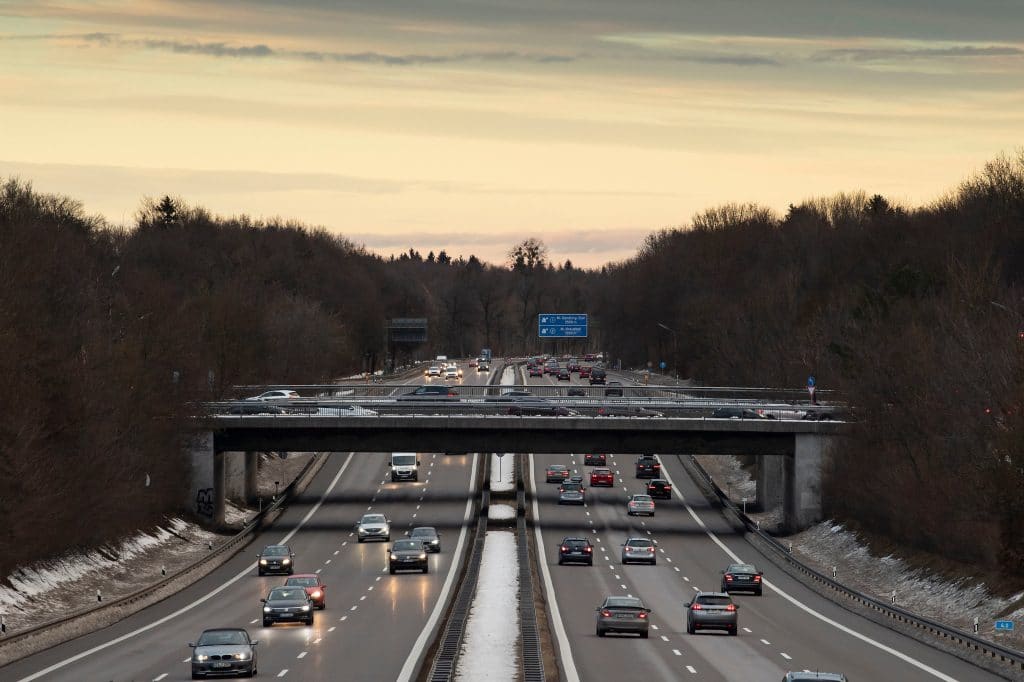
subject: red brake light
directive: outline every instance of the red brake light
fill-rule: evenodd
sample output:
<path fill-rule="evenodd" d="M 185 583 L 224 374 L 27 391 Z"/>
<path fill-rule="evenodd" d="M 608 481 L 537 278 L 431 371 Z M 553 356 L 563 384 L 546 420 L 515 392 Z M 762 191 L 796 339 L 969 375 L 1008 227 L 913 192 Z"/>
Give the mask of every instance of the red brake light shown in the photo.
<path fill-rule="evenodd" d="M 637 616 L 641 619 L 646 619 L 647 617 L 647 613 L 645 612 L 640 612 Z"/>
<path fill-rule="evenodd" d="M 672 486 L 667 484 L 663 486 L 664 491 L 665 490 L 670 490 Z"/>
<path fill-rule="evenodd" d="M 655 548 L 653 547 L 649 547 L 648 550 L 649 552 L 653 553 L 655 550 Z"/>
<path fill-rule="evenodd" d="M 589 546 L 585 548 L 585 552 L 590 553 L 594 550 L 591 549 L 593 548 Z"/>
<path fill-rule="evenodd" d="M 566 546 L 561 546 L 560 549 L 560 551 L 565 552 L 569 551 L 568 547 Z"/>
<path fill-rule="evenodd" d="M 729 582 L 733 580 L 733 576 L 731 574 L 727 574 L 724 576 L 726 581 Z"/>
<path fill-rule="evenodd" d="M 754 577 L 754 581 L 757 582 L 761 582 L 762 578 L 760 575 L 755 575 Z"/>
<path fill-rule="evenodd" d="M 609 617 L 611 616 L 611 612 L 607 610 L 603 610 L 602 609 L 601 614 L 603 617 Z"/>
<path fill-rule="evenodd" d="M 698 603 L 694 602 L 691 607 L 692 610 L 702 610 L 702 606 Z"/>
<path fill-rule="evenodd" d="M 736 606 L 733 604 L 729 604 L 726 606 L 726 610 L 730 612 L 734 612 L 736 610 Z"/>

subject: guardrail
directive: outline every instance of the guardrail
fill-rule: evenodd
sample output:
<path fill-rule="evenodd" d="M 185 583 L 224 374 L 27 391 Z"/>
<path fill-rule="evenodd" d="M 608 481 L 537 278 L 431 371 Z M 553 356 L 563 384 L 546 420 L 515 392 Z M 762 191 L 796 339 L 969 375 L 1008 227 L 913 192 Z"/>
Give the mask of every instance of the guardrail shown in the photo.
<path fill-rule="evenodd" d="M 956 653 L 957 649 L 966 649 L 969 653 L 980 654 L 983 660 L 1001 665 L 1000 669 L 989 668 L 996 672 L 1010 670 L 1018 674 L 1024 672 L 1024 653 L 1004 647 L 966 632 L 913 613 L 896 605 L 890 604 L 846 586 L 799 561 L 788 549 L 767 533 L 761 530 L 757 522 L 748 517 L 714 481 L 693 455 L 677 455 L 681 464 L 710 487 L 721 503 L 736 516 L 749 532 L 757 536 L 783 563 L 820 586 L 890 620 L 903 624 L 955 646 L 951 649 L 955 654 L 971 663 L 978 664 L 978 660 L 967 658 Z"/>
<path fill-rule="evenodd" d="M 534 597 L 532 563 L 530 559 L 529 542 L 525 512 L 526 506 L 525 483 L 523 472 L 526 454 L 519 454 L 515 456 L 517 503 L 517 559 L 519 570 L 519 583 L 518 604 L 520 624 L 520 660 L 523 682 L 545 682 L 546 678 Z"/>
<path fill-rule="evenodd" d="M 309 472 L 320 460 L 313 456 L 296 477 L 281 493 L 276 500 L 262 510 L 237 533 L 223 544 L 211 550 L 208 554 L 155 583 L 123 597 L 80 609 L 56 619 L 19 631 L 14 632 L 5 637 L 0 637 L 0 655 L 4 649 L 77 620 L 96 616 L 103 613 L 116 613 L 119 609 L 147 599 L 156 594 L 176 581 L 201 568 L 213 559 L 235 550 L 243 543 L 249 541 L 249 535 L 259 530 L 269 516 L 282 508 L 294 495 L 297 488 Z M 81 633 L 77 633 L 59 641 L 66 641 Z M 55 641 L 50 646 L 60 643 Z"/>

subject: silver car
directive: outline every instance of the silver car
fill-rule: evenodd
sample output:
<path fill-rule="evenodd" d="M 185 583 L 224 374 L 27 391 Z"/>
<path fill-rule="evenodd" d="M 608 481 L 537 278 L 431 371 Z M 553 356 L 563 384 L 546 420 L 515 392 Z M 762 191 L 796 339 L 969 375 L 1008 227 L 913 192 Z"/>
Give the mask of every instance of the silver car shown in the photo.
<path fill-rule="evenodd" d="M 357 537 L 358 542 L 363 542 L 369 540 L 373 540 L 390 541 L 390 521 L 384 514 L 374 513 L 364 514 L 360 520 L 356 525 Z"/>
<path fill-rule="evenodd" d="M 626 596 L 608 596 L 596 610 L 596 633 L 598 637 L 603 637 L 608 633 L 636 633 L 642 638 L 649 638 L 649 616 L 651 612 L 639 598 Z"/>
<path fill-rule="evenodd" d="M 657 561 L 656 554 L 656 541 L 642 537 L 630 537 L 622 544 L 621 560 L 622 564 L 635 563 L 648 563 L 655 566 Z"/>
<path fill-rule="evenodd" d="M 191 657 L 192 679 L 201 679 L 208 675 L 238 674 L 247 677 L 255 676 L 257 672 L 257 661 L 256 648 L 258 641 L 251 640 L 247 631 L 240 628 L 219 628 L 203 630 L 197 642 L 187 645 L 194 650 Z"/>
<path fill-rule="evenodd" d="M 698 629 L 713 629 L 726 630 L 729 635 L 736 636 L 738 629 L 738 606 L 734 604 L 729 594 L 722 592 L 698 592 L 692 601 L 686 604 L 687 612 L 687 634 L 695 634 Z"/>
<path fill-rule="evenodd" d="M 584 493 L 584 489 L 581 483 L 573 481 L 569 481 L 562 484 L 559 489 L 559 495 L 558 504 L 576 504 L 583 505 L 585 501 Z"/>
<path fill-rule="evenodd" d="M 627 504 L 627 514 L 630 516 L 643 514 L 650 516 L 654 516 L 655 512 L 655 504 L 652 497 L 646 494 L 637 494 L 631 496 Z"/>

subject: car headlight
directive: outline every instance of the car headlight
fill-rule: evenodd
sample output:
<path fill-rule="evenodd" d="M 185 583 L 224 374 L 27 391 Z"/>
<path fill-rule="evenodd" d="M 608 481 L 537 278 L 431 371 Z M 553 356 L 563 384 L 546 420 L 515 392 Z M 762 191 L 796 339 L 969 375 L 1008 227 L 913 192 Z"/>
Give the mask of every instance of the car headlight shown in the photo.
<path fill-rule="evenodd" d="M 264 613 L 269 613 L 272 611 L 271 607 L 265 606 L 263 609 Z"/>
<path fill-rule="evenodd" d="M 419 559 L 424 560 L 422 559 L 426 559 L 426 555 L 425 553 L 421 553 L 419 556 Z"/>
<path fill-rule="evenodd" d="M 318 599 L 322 596 L 322 592 L 319 590 L 317 590 L 313 592 L 311 596 L 316 599 Z"/>
<path fill-rule="evenodd" d="M 260 559 L 260 565 L 267 565 L 267 560 L 265 559 Z"/>
<path fill-rule="evenodd" d="M 209 657 L 207 656 L 209 655 L 201 654 L 196 654 L 195 659 L 200 662 L 207 661 Z"/>
<path fill-rule="evenodd" d="M 292 561 L 288 558 L 284 558 L 282 563 L 285 564 L 290 564 L 291 562 Z"/>
<path fill-rule="evenodd" d="M 234 656 L 236 660 L 248 660 L 250 654 L 246 653 L 238 653 Z"/>
<path fill-rule="evenodd" d="M 390 556 L 390 559 L 395 560 L 398 558 L 396 554 L 392 553 Z"/>
<path fill-rule="evenodd" d="M 310 606 L 308 604 L 302 606 L 301 609 L 303 612 L 307 612 L 310 610 Z"/>
<path fill-rule="evenodd" d="M 431 545 L 435 545 L 439 544 L 439 540 L 435 539 L 430 541 Z"/>

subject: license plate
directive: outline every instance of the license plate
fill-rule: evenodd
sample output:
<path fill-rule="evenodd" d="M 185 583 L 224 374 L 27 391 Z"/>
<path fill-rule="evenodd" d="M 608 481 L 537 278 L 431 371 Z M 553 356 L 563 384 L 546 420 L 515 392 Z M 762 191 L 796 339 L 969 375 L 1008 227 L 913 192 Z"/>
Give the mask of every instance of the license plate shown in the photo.
<path fill-rule="evenodd" d="M 230 663 L 226 662 L 215 662 L 213 665 L 214 668 L 226 668 L 230 667 Z"/>
<path fill-rule="evenodd" d="M 616 618 L 625 619 L 629 619 L 634 617 L 630 614 L 617 614 Z"/>
<path fill-rule="evenodd" d="M 286 617 L 284 618 L 291 617 L 293 614 L 289 612 L 279 613 L 280 618 L 281 617 Z"/>

